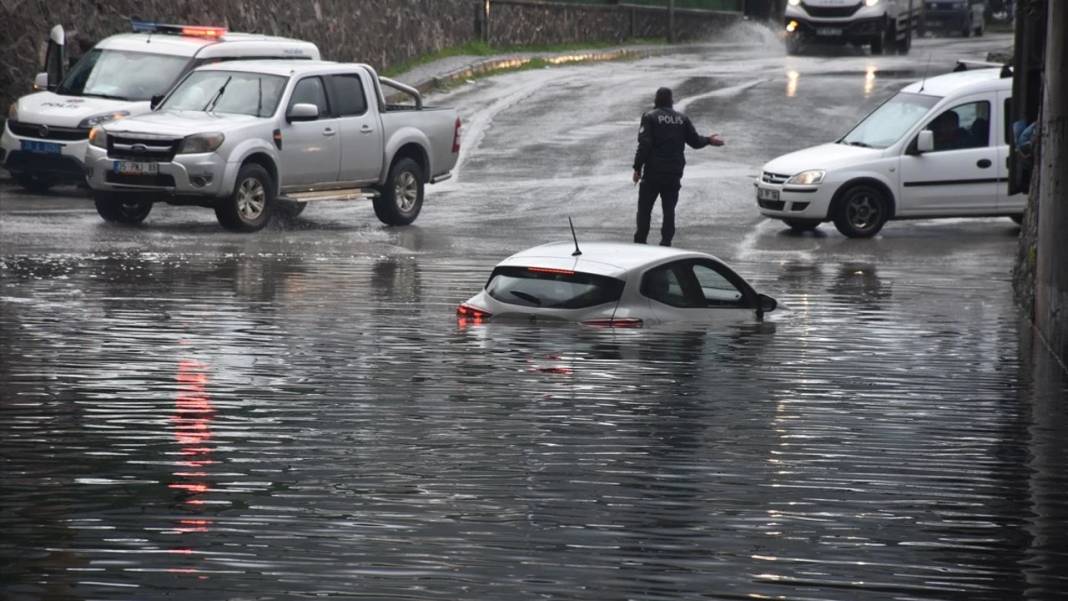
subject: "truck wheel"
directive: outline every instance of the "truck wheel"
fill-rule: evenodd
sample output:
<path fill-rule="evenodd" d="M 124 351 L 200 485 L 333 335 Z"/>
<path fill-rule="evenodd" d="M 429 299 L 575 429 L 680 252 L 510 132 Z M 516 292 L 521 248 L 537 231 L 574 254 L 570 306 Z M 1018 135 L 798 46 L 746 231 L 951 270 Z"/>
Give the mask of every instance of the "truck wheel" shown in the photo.
<path fill-rule="evenodd" d="M 881 230 L 889 216 L 888 203 L 883 193 L 878 189 L 869 185 L 861 184 L 852 187 L 845 191 L 839 200 L 833 213 L 833 219 L 836 229 L 845 236 L 852 238 L 868 238 L 873 236 Z"/>
<path fill-rule="evenodd" d="M 788 55 L 794 55 L 799 54 L 802 44 L 801 36 L 795 33 L 791 35 L 787 35 L 785 41 L 785 47 Z"/>
<path fill-rule="evenodd" d="M 274 187 L 272 179 L 264 167 L 253 162 L 241 167 L 237 176 L 233 193 L 225 198 L 218 199 L 215 208 L 217 219 L 222 226 L 233 231 L 251 232 L 260 230 L 268 223 L 274 204 Z"/>
<path fill-rule="evenodd" d="M 904 38 L 898 41 L 896 49 L 899 55 L 907 55 L 910 51 L 912 42 L 913 28 L 910 26 L 906 33 Z"/>
<path fill-rule="evenodd" d="M 412 223 L 420 213 L 424 195 L 424 180 L 421 167 L 417 162 L 409 158 L 404 158 L 395 162 L 390 170 L 388 179 L 379 196 L 374 199 L 373 203 L 376 216 L 386 225 L 407 225 Z"/>
<path fill-rule="evenodd" d="M 884 52 L 884 38 L 882 36 L 872 39 L 870 44 L 871 54 L 874 55 L 882 55 Z"/>
<path fill-rule="evenodd" d="M 109 222 L 127 224 L 138 224 L 144 221 L 151 211 L 153 205 L 152 201 L 135 200 L 131 195 L 127 194 L 104 192 L 93 192 L 94 203 L 98 213 L 105 221 Z"/>
<path fill-rule="evenodd" d="M 801 232 L 815 230 L 820 225 L 821 221 L 814 219 L 783 219 L 782 221 L 795 232 Z"/>
<path fill-rule="evenodd" d="M 14 178 L 19 185 L 28 191 L 36 193 L 42 193 L 47 192 L 50 188 L 56 184 L 55 180 L 45 175 L 26 173 L 22 173 L 14 176 Z"/>

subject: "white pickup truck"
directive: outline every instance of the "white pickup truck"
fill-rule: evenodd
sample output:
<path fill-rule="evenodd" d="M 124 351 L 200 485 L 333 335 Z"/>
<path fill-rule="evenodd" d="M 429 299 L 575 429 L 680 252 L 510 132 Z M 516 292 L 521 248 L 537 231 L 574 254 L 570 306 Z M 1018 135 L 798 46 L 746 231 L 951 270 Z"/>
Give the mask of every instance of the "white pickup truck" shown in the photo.
<path fill-rule="evenodd" d="M 138 223 L 144 220 L 156 201 L 214 208 L 219 224 L 236 231 L 261 230 L 276 209 L 294 216 L 310 201 L 356 199 L 371 195 L 376 216 L 387 225 L 410 225 L 421 211 L 425 185 L 449 178 L 458 158 L 461 122 L 455 110 L 425 107 L 417 90 L 381 77 L 369 65 L 308 61 L 257 60 L 228 62 L 203 66 L 188 74 L 150 114 L 110 122 L 93 128 L 86 156 L 86 173 L 99 215 L 110 222 Z M 388 103 L 395 95 L 409 98 L 406 104 Z M 383 85 L 396 91 L 387 97 Z"/>

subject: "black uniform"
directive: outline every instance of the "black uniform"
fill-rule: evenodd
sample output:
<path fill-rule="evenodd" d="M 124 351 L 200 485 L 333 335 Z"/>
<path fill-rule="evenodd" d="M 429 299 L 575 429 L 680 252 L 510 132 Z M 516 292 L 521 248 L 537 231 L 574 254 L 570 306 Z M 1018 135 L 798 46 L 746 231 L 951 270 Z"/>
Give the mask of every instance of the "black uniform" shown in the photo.
<path fill-rule="evenodd" d="M 659 195 L 662 202 L 663 220 L 660 245 L 670 246 L 675 231 L 674 214 L 685 164 L 684 145 L 699 149 L 710 144 L 709 138 L 699 135 L 687 116 L 668 107 L 660 107 L 643 114 L 638 137 L 638 146 L 634 162 L 634 170 L 642 172 L 638 203 L 637 226 L 634 241 L 645 244 L 649 229 L 652 207 Z"/>

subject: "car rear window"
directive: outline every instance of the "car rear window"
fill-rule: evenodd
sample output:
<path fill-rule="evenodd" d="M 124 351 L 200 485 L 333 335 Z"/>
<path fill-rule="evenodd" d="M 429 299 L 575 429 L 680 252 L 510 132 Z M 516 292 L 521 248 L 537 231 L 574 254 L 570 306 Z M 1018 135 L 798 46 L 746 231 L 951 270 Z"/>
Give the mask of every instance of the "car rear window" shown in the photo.
<path fill-rule="evenodd" d="M 487 293 L 497 300 L 505 303 L 529 307 L 564 309 L 578 309 L 618 301 L 624 288 L 624 281 L 610 277 L 567 270 L 511 266 L 495 268 L 486 287 Z"/>

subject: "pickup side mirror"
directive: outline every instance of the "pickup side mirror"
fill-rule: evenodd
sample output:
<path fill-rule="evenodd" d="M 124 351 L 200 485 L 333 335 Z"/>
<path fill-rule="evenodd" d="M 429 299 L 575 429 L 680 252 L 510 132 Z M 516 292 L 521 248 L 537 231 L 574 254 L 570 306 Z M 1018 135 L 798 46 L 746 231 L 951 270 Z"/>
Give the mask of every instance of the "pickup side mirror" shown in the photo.
<path fill-rule="evenodd" d="M 65 65 L 65 33 L 62 25 L 55 25 L 50 32 L 45 59 L 44 69 L 47 76 L 44 88 L 50 89 L 56 89 L 63 78 Z M 35 87 L 38 81 L 35 78 Z"/>
<path fill-rule="evenodd" d="M 933 151 L 934 149 L 933 131 L 926 129 L 919 133 L 916 144 L 916 150 L 917 154 Z"/>
<path fill-rule="evenodd" d="M 150 98 L 150 109 L 155 110 L 164 98 L 164 94 L 155 95 Z"/>
<path fill-rule="evenodd" d="M 287 122 L 311 121 L 319 119 L 319 109 L 315 104 L 307 103 L 297 103 L 290 107 L 286 115 Z"/>
<path fill-rule="evenodd" d="M 41 72 L 36 74 L 34 81 L 33 88 L 36 91 L 40 91 L 48 89 L 49 76 L 47 72 Z"/>

